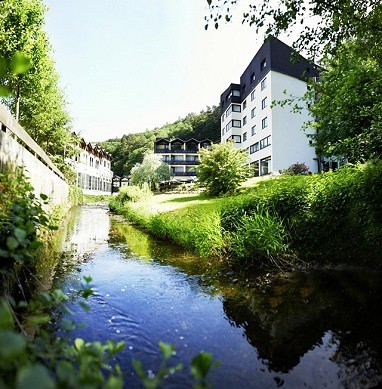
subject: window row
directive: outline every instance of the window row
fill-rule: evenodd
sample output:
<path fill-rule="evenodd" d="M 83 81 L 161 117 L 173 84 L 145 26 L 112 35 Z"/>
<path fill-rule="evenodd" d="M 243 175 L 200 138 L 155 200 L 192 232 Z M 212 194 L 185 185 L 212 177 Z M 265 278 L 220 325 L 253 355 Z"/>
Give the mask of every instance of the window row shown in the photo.
<path fill-rule="evenodd" d="M 249 147 L 249 153 L 252 154 L 271 145 L 271 136 L 266 136 L 268 137 L 264 138 L 258 142 L 255 143 Z"/>
<path fill-rule="evenodd" d="M 262 159 L 251 163 L 250 166 L 253 172 L 254 176 L 260 176 L 269 174 L 271 171 L 271 157 L 269 156 L 267 157 Z"/>

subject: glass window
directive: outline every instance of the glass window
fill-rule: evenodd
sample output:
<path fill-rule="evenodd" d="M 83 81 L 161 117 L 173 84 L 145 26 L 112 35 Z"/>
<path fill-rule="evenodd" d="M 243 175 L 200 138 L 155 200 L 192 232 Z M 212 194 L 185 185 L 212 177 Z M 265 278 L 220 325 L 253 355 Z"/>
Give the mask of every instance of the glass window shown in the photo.
<path fill-rule="evenodd" d="M 251 100 L 252 102 L 255 98 L 255 91 L 254 89 L 251 93 Z"/>
<path fill-rule="evenodd" d="M 262 103 L 261 104 L 263 110 L 267 105 L 267 97 L 266 97 L 262 100 Z"/>
<path fill-rule="evenodd" d="M 246 125 L 247 121 L 247 117 L 246 115 L 243 119 L 243 126 Z"/>
<path fill-rule="evenodd" d="M 266 88 L 267 84 L 267 80 L 265 77 L 261 82 L 261 90 L 264 90 Z"/>
<path fill-rule="evenodd" d="M 236 143 L 241 143 L 241 136 L 239 135 L 232 135 L 231 139 Z"/>
<path fill-rule="evenodd" d="M 250 166 L 253 173 L 253 176 L 259 176 L 259 161 L 254 161 L 256 162 L 251 163 Z"/>
<path fill-rule="evenodd" d="M 268 121 L 266 116 L 263 120 L 262 118 L 262 129 L 266 128 L 268 125 Z"/>
<path fill-rule="evenodd" d="M 247 104 L 246 99 L 243 103 L 243 110 L 246 109 Z"/>
<path fill-rule="evenodd" d="M 237 112 L 241 112 L 241 106 L 236 104 L 233 104 L 232 107 L 232 111 Z"/>
<path fill-rule="evenodd" d="M 250 154 L 252 154 L 258 151 L 259 149 L 259 142 L 256 142 L 256 143 L 250 146 Z"/>
<path fill-rule="evenodd" d="M 254 118 L 256 115 L 256 108 L 253 108 L 251 111 L 251 118 Z"/>
<path fill-rule="evenodd" d="M 262 71 L 266 68 L 267 62 L 266 64 L 266 59 L 265 59 L 261 62 L 260 66 L 260 70 Z"/>
<path fill-rule="evenodd" d="M 232 90 L 232 95 L 238 97 L 240 97 L 241 96 L 240 91 L 241 90 Z"/>
<path fill-rule="evenodd" d="M 247 139 L 247 132 L 244 132 L 243 135 L 243 141 L 244 143 Z"/>
<path fill-rule="evenodd" d="M 262 149 L 270 145 L 271 143 L 270 138 L 271 140 L 271 136 L 269 136 L 265 138 L 260 141 L 260 149 Z"/>
<path fill-rule="evenodd" d="M 224 122 L 225 118 L 225 117 L 224 113 L 221 118 L 222 122 Z"/>
<path fill-rule="evenodd" d="M 251 134 L 252 136 L 256 134 L 256 125 L 255 125 L 253 126 L 252 126 L 251 130 Z"/>
<path fill-rule="evenodd" d="M 232 127 L 242 128 L 241 127 L 241 121 L 239 120 L 232 120 Z"/>
<path fill-rule="evenodd" d="M 271 169 L 271 158 L 270 156 L 266 158 L 260 160 L 260 175 L 265 175 L 270 173 Z"/>
<path fill-rule="evenodd" d="M 253 83 L 255 82 L 256 78 L 255 73 L 252 73 L 250 78 L 250 82 Z"/>

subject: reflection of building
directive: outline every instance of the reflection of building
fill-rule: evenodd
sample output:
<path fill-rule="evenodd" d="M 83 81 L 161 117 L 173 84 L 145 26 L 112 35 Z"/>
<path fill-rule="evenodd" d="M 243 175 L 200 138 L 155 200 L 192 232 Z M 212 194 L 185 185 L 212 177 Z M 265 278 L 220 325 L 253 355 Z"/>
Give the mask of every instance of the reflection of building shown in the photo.
<path fill-rule="evenodd" d="M 207 139 L 200 141 L 193 139 L 183 140 L 178 138 L 172 140 L 165 138 L 160 138 L 155 140 L 154 149 L 154 153 L 160 153 L 164 162 L 170 166 L 171 172 L 176 180 L 186 182 L 194 181 L 196 177 L 195 169 L 199 162 L 199 150 L 203 148 L 207 148 L 211 146 L 211 141 Z"/>
<path fill-rule="evenodd" d="M 298 98 L 303 96 L 307 90 L 307 77 L 318 77 L 317 66 L 302 57 L 294 58 L 292 49 L 281 41 L 273 37 L 269 37 L 256 54 L 240 78 L 240 84 L 232 84 L 222 93 L 220 103 L 222 115 L 221 120 L 221 141 L 233 140 L 237 148 L 244 148 L 248 150 L 251 165 L 254 169 L 256 175 L 264 175 L 273 171 L 286 169 L 295 162 L 304 162 L 309 168 L 311 172 L 315 172 L 319 169 L 314 147 L 310 147 L 309 131 L 305 134 L 302 130 L 303 123 L 310 119 L 308 110 L 304 108 L 299 113 L 291 112 L 291 108 L 288 104 L 283 107 L 277 105 L 271 106 L 273 101 L 281 101 L 291 96 Z M 302 102 L 295 101 L 294 104 Z"/>
<path fill-rule="evenodd" d="M 111 165 L 112 155 L 107 152 L 96 144 L 87 143 L 81 138 L 79 145 L 81 149 L 80 154 L 70 161 L 70 163 L 77 175 L 76 180 L 76 185 L 83 189 L 83 193 L 96 195 L 103 194 L 111 194 L 111 189 L 113 174 L 111 170 Z"/>

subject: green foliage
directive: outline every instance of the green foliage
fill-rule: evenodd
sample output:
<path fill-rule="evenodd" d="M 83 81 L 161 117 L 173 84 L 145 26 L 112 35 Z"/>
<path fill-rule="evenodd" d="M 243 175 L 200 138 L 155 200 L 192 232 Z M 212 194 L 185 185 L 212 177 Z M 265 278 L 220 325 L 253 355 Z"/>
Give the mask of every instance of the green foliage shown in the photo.
<path fill-rule="evenodd" d="M 47 196 L 42 194 L 40 199 L 35 196 L 29 183 L 20 169 L 15 172 L 7 170 L 0 175 L 0 253 L 1 263 L 0 268 L 7 270 L 13 267 L 14 263 L 22 263 L 27 266 L 30 265 L 33 258 L 33 252 L 42 244 L 37 239 L 38 230 L 41 228 L 51 228 L 48 217 L 42 207 L 44 201 L 46 205 Z"/>
<path fill-rule="evenodd" d="M 137 185 L 141 187 L 146 184 L 153 190 L 158 188 L 160 182 L 170 180 L 171 174 L 169 165 L 163 162 L 161 155 L 148 152 L 145 155 L 141 164 L 136 164 L 131 170 L 131 176 L 130 181 L 132 185 Z"/>
<path fill-rule="evenodd" d="M 307 50 L 312 58 L 323 52 L 333 52 L 342 43 L 356 36 L 365 37 L 369 42 L 368 47 L 372 50 L 374 46 L 373 39 L 380 35 L 381 16 L 382 5 L 380 1 L 372 0 L 359 1 L 333 0 L 328 3 L 326 0 L 311 0 L 308 5 L 305 1 L 297 0 L 282 0 L 277 1 L 263 0 L 259 1 L 250 1 L 245 11 L 242 15 L 243 21 L 256 28 L 256 31 L 262 30 L 266 36 L 270 34 L 279 35 L 283 32 L 291 32 L 301 27 L 301 31 L 294 46 L 300 51 Z M 230 21 L 236 6 L 237 0 L 206 0 L 210 9 L 210 13 L 206 18 L 206 29 L 211 22 L 217 29 L 222 21 Z"/>
<path fill-rule="evenodd" d="M 154 148 L 154 142 L 156 137 L 180 138 L 185 139 L 194 138 L 199 140 L 210 139 L 215 142 L 220 142 L 220 107 L 215 106 L 197 114 L 191 113 L 185 117 L 174 122 L 152 130 L 148 130 L 142 133 L 128 134 L 119 139 L 115 138 L 101 143 L 101 146 L 105 148 L 108 152 L 112 153 L 114 158 L 112 168 L 114 173 L 119 176 L 128 176 L 132 168 L 138 163 L 142 163 L 144 156 L 147 152 L 151 152 Z"/>
<path fill-rule="evenodd" d="M 172 241 L 189 249 L 204 257 L 214 256 L 244 262 L 283 267 L 294 263 L 297 258 L 309 261 L 362 263 L 368 261 L 380 261 L 382 250 L 382 223 L 381 214 L 382 194 L 382 161 L 375 161 L 367 164 L 349 165 L 334 172 L 312 175 L 283 176 L 260 182 L 256 187 L 247 189 L 246 193 L 235 196 L 211 199 L 199 204 L 190 204 L 180 209 L 169 212 L 154 213 L 149 211 L 149 204 L 126 202 L 116 210 L 160 239 Z"/>
<path fill-rule="evenodd" d="M 162 383 L 163 379 L 167 378 L 167 376 L 172 375 L 181 370 L 183 367 L 181 363 L 171 367 L 167 367 L 167 362 L 171 357 L 176 355 L 174 346 L 163 342 L 159 342 L 159 345 L 162 357 L 162 363 L 157 373 L 155 374 L 151 372 L 146 372 L 142 364 L 139 360 L 133 359 L 132 363 L 135 370 L 142 382 L 143 386 L 147 389 L 154 389 L 160 387 Z"/>
<path fill-rule="evenodd" d="M 129 186 L 122 186 L 119 190 L 119 192 L 117 198 L 121 203 L 123 203 L 127 201 L 137 202 L 138 201 L 143 201 L 149 199 L 153 194 L 147 185 L 143 185 L 142 187 L 131 185 Z"/>
<path fill-rule="evenodd" d="M 338 48 L 336 55 L 325 61 L 326 70 L 319 82 L 313 85 L 308 97 L 310 101 L 310 110 L 313 116 L 320 119 L 309 124 L 318 132 L 313 141 L 319 156 L 346 158 L 350 162 L 365 161 L 382 156 L 382 65 L 380 60 L 381 50 L 377 58 L 373 58 L 369 51 L 365 52 L 364 47 L 369 45 L 363 38 L 353 42 L 345 44 Z M 378 44 L 382 46 L 382 38 Z"/>
<path fill-rule="evenodd" d="M 71 205 L 72 206 L 82 205 L 83 203 L 83 193 L 81 188 L 79 188 L 75 185 L 70 185 L 69 188 L 69 199 L 68 197 L 69 202 Z"/>
<path fill-rule="evenodd" d="M 270 212 L 262 207 L 258 207 L 254 212 L 248 213 L 244 213 L 241 217 L 234 220 L 230 225 L 230 230 L 225 230 L 225 235 L 230 245 L 228 251 L 233 258 L 240 260 L 248 260 L 255 262 L 272 263 L 280 267 L 291 263 L 292 259 L 291 252 L 289 245 L 289 235 L 286 231 L 284 225 L 276 217 L 271 215 Z"/>
<path fill-rule="evenodd" d="M 249 176 L 248 157 L 245 149 L 235 149 L 232 141 L 220 144 L 213 144 L 211 149 L 204 149 L 200 151 L 200 165 L 197 166 L 198 180 L 201 186 L 205 186 L 208 194 L 212 196 L 229 193 L 233 193 L 239 186 Z"/>
<path fill-rule="evenodd" d="M 197 380 L 197 384 L 193 385 L 194 389 L 199 389 L 208 388 L 209 386 L 207 385 L 206 378 L 210 371 L 211 367 L 217 367 L 221 364 L 219 362 L 213 363 L 212 353 L 202 352 L 195 356 L 192 361 L 190 369 L 193 377 Z"/>
<path fill-rule="evenodd" d="M 64 96 L 59 86 L 58 77 L 51 55 L 51 47 L 43 27 L 46 8 L 41 0 L 5 0 L 1 2 L 0 15 L 0 75 L 1 95 L 5 96 L 2 101 L 16 117 L 19 113 L 18 119 L 20 123 L 32 137 L 48 154 L 66 156 L 72 153 L 72 137 L 69 126 L 70 120 L 66 107 Z"/>
<path fill-rule="evenodd" d="M 80 337 L 71 342 L 59 337 L 53 337 L 45 328 L 45 324 L 52 318 L 46 313 L 59 305 L 62 306 L 69 298 L 60 290 L 55 290 L 50 293 L 38 295 L 35 300 L 31 300 L 28 304 L 23 301 L 16 305 L 14 298 L 2 299 L 0 309 L 0 383 L 2 387 L 9 387 L 28 388 L 32 387 L 51 388 L 63 387 L 116 388 L 122 388 L 123 384 L 122 374 L 118 365 L 111 365 L 110 361 L 125 347 L 123 342 L 108 341 L 104 344 L 97 342 L 86 342 Z M 22 322 L 17 319 L 16 306 L 24 306 L 25 327 L 34 334 L 34 338 L 26 336 L 24 328 L 16 328 Z M 92 279 L 84 277 L 85 284 L 78 294 L 81 298 L 86 298 L 93 293 L 88 284 Z M 67 328 L 75 329 L 74 322 L 68 321 Z M 69 309 L 63 309 L 69 314 Z"/>
<path fill-rule="evenodd" d="M 296 162 L 290 166 L 289 167 L 285 172 L 285 174 L 294 175 L 298 175 L 302 174 L 302 175 L 310 173 L 309 172 L 309 170 L 308 165 L 307 167 L 305 163 L 300 163 Z"/>

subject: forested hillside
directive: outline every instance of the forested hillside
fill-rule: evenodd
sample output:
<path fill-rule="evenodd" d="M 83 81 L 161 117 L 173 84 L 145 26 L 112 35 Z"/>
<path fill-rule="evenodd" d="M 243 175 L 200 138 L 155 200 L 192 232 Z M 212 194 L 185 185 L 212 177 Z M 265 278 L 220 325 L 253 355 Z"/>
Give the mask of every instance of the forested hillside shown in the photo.
<path fill-rule="evenodd" d="M 115 174 L 119 176 L 129 175 L 132 167 L 137 163 L 141 163 L 145 152 L 149 150 L 153 150 L 155 138 L 159 137 L 180 138 L 184 139 L 193 138 L 200 140 L 208 138 L 215 142 L 220 142 L 220 107 L 213 106 L 198 114 L 192 113 L 172 123 L 168 123 L 158 128 L 139 133 L 133 133 L 121 136 L 123 138 L 116 138 L 100 143 L 107 151 L 113 154 L 114 161 L 112 168 Z"/>

